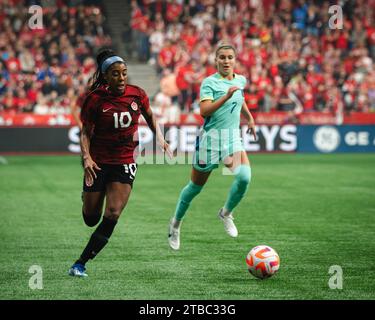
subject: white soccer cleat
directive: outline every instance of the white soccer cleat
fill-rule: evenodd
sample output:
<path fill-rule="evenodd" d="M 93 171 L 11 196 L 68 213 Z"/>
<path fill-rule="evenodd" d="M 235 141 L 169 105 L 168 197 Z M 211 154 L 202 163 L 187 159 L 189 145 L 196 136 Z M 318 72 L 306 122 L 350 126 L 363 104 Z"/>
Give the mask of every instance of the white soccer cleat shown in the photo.
<path fill-rule="evenodd" d="M 222 207 L 219 211 L 218 216 L 223 222 L 225 231 L 227 232 L 229 236 L 233 237 L 237 237 L 238 235 L 238 231 L 233 221 L 234 219 L 231 212 L 229 215 L 225 216 L 223 213 L 223 209 Z"/>
<path fill-rule="evenodd" d="M 173 218 L 170 223 L 169 228 L 168 238 L 169 246 L 174 250 L 179 250 L 180 246 L 180 232 L 179 228 L 174 228 L 172 224 L 173 220 Z"/>

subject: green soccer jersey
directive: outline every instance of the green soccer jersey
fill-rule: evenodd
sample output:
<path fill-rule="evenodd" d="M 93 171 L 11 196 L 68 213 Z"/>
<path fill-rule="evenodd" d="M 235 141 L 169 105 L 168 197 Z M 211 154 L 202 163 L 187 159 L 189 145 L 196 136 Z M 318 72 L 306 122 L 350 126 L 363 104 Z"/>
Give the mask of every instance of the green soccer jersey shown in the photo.
<path fill-rule="evenodd" d="M 231 86 L 236 86 L 241 89 L 236 91 L 235 92 L 232 97 L 226 101 L 223 105 L 212 114 L 204 119 L 205 121 L 203 129 L 207 132 L 213 129 L 221 130 L 222 129 L 234 129 L 238 130 L 240 123 L 240 117 L 243 101 L 244 103 L 244 89 L 246 85 L 246 79 L 243 75 L 234 74 L 234 78 L 230 80 L 222 77 L 219 73 L 216 73 L 204 79 L 200 88 L 200 101 L 209 100 L 215 101 L 226 94 Z"/>

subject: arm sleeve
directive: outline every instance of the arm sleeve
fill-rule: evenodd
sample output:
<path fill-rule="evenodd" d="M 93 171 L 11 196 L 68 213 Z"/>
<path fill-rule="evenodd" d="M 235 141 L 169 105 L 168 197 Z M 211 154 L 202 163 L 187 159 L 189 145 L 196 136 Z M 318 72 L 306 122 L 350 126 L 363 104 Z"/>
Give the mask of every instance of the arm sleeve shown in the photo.
<path fill-rule="evenodd" d="M 210 87 L 209 81 L 206 79 L 204 79 L 201 85 L 200 90 L 200 101 L 209 100 L 214 100 L 214 93 L 212 87 L 211 85 Z"/>
<path fill-rule="evenodd" d="M 81 112 L 80 117 L 83 125 L 86 126 L 94 126 L 97 115 L 98 105 L 99 100 L 97 96 L 93 94 L 88 94 L 84 100 L 83 101 L 81 107 Z"/>

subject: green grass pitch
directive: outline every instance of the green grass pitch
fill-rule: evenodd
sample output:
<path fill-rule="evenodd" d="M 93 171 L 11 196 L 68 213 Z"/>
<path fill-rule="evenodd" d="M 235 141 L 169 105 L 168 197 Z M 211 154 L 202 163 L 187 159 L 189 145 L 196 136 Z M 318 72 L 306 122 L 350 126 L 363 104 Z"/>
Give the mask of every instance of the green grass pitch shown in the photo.
<path fill-rule="evenodd" d="M 84 225 L 81 215 L 81 168 L 78 156 L 6 156 L 7 164 L 0 164 L 0 233 L 1 237 L 0 260 L 0 299 L 204 299 L 234 299 L 239 300 L 262 299 L 375 299 L 375 154 L 343 155 L 258 154 L 251 156 L 253 179 L 248 193 L 235 212 L 235 222 L 239 230 L 239 238 L 233 239 L 227 236 L 216 214 L 225 199 L 233 177 L 221 175 L 221 169 L 215 170 L 203 191 L 193 202 L 182 226 L 180 252 L 172 252 L 167 243 L 167 227 L 181 189 L 189 181 L 190 165 L 140 165 L 130 200 L 107 247 L 92 261 L 87 264 L 89 277 L 85 279 L 73 278 L 67 275 L 68 269 L 81 252 L 93 230 Z M 245 258 L 250 248 L 260 244 L 268 244 L 280 254 L 281 264 L 279 273 L 267 280 L 259 280 L 251 276 L 246 269 Z M 43 290 L 29 288 L 29 267 L 38 264 L 43 270 Z M 343 271 L 343 289 L 330 289 L 328 284 L 331 276 L 328 271 L 331 265 L 340 265 Z"/>

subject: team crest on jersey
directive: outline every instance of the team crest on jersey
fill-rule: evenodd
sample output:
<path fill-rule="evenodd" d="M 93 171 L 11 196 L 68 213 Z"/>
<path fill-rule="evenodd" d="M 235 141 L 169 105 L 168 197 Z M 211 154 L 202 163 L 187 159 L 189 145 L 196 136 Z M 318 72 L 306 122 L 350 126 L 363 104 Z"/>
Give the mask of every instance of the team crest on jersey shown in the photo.
<path fill-rule="evenodd" d="M 138 108 L 138 106 L 136 102 L 134 100 L 131 104 L 131 107 L 135 112 Z"/>

